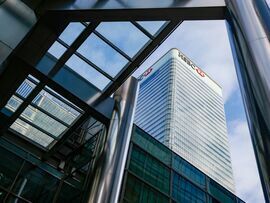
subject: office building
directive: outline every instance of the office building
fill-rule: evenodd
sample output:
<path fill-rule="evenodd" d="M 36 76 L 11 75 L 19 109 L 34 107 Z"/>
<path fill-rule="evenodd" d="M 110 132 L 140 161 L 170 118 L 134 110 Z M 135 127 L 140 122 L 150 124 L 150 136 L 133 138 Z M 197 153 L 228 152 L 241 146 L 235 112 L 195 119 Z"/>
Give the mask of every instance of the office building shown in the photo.
<path fill-rule="evenodd" d="M 155 138 L 163 143 L 175 152 L 232 192 L 234 192 L 234 184 L 227 134 L 224 107 L 222 97 L 222 88 L 182 53 L 176 49 L 172 49 L 167 53 L 145 72 L 140 77 L 140 88 L 136 112 L 135 123 Z"/>
<path fill-rule="evenodd" d="M 139 1 L 110 0 L 104 1 L 53 1 L 5 0 L 0 2 L 0 87 L 0 143 L 1 147 L 0 196 L 2 202 L 90 202 L 101 203 L 118 201 L 127 157 L 133 124 L 138 83 L 136 79 L 130 76 L 181 23 L 186 20 L 227 20 L 230 39 L 234 55 L 237 72 L 250 126 L 250 130 L 266 201 L 269 202 L 270 193 L 269 170 L 269 122 L 269 82 L 268 66 L 270 62 L 268 32 L 269 8 L 264 1 L 221 0 L 213 1 L 205 1 L 189 0 L 187 4 L 180 1 L 158 1 L 153 0 Z"/>

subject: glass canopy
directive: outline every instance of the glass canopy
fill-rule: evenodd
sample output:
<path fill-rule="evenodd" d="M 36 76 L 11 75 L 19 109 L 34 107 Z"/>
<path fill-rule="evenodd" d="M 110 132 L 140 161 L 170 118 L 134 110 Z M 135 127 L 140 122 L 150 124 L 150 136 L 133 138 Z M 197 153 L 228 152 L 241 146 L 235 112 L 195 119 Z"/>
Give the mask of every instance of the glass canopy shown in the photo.
<path fill-rule="evenodd" d="M 47 149 L 51 148 L 56 141 L 60 139 L 63 134 L 80 116 L 83 112 L 82 110 L 55 92 L 51 89 L 49 87 L 45 86 L 22 112 L 10 127 L 10 130 L 21 136 L 26 139 L 31 141 L 36 144 Z M 8 102 L 2 110 L 2 112 L 8 116 L 11 116 L 26 99 L 29 95 L 35 88 L 39 82 L 39 81 L 30 75 L 23 82 L 16 91 L 14 95 L 10 98 Z"/>
<path fill-rule="evenodd" d="M 64 135 L 85 112 L 89 103 L 87 102 L 95 96 L 104 94 L 109 89 L 113 89 L 115 84 L 120 84 L 124 81 L 120 77 L 128 77 L 121 75 L 126 71 L 131 73 L 142 62 L 137 62 L 137 60 L 141 61 L 149 55 L 169 33 L 174 28 L 168 21 L 130 21 L 98 22 L 70 22 L 54 42 L 50 42 L 51 44 L 46 53 L 41 58 L 35 68 L 39 70 L 48 80 L 37 80 L 34 76 L 30 75 L 24 80 L 10 98 L 6 104 L 0 111 L 10 119 L 8 126 L 10 131 L 17 136 L 30 142 L 41 149 L 48 151 L 58 142 L 62 139 Z M 70 100 L 81 102 L 74 104 L 56 92 L 51 88 L 59 85 L 58 89 L 63 87 Z M 170 27 L 161 38 L 155 41 L 158 36 L 167 26 Z M 77 98 L 75 99 L 68 95 L 73 95 Z M 173 23 L 174 27 L 179 24 Z M 88 104 L 83 107 L 83 103 Z"/>
<path fill-rule="evenodd" d="M 166 26 L 169 23 L 165 21 L 139 21 L 137 22 L 121 21 L 115 22 L 102 22 L 98 23 L 70 22 L 56 41 L 52 45 L 36 67 L 45 74 L 50 76 L 52 79 L 84 101 L 88 101 L 97 94 L 101 94 L 107 90 L 117 79 L 122 72 L 127 69 L 137 57 L 155 38 Z M 71 53 L 67 58 L 67 53 Z M 86 31 L 89 34 L 85 35 Z"/>

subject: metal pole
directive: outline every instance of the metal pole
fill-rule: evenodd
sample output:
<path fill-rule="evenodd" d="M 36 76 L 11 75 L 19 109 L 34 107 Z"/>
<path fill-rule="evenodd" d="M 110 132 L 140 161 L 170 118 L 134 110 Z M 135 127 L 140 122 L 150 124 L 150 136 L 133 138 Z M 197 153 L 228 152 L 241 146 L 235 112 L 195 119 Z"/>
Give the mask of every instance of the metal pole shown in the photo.
<path fill-rule="evenodd" d="M 266 0 L 227 0 L 227 6 L 229 11 L 228 22 L 229 22 L 228 31 L 235 61 L 236 69 L 241 91 L 243 98 L 252 140 L 253 146 L 265 197 L 266 202 L 270 202 L 270 45 L 269 41 L 270 37 L 270 10 L 265 1 Z"/>
<path fill-rule="evenodd" d="M 124 169 L 126 162 L 127 154 L 131 137 L 137 95 L 138 83 L 136 78 L 131 77 L 114 93 L 114 97 L 115 103 L 113 112 L 112 117 L 109 128 L 108 133 L 104 133 L 104 137 L 100 144 L 100 148 L 96 159 L 94 164 L 94 168 L 92 176 L 93 178 L 93 182 L 88 200 L 89 203 L 114 203 L 118 202 L 119 195 L 122 181 L 123 177 Z"/>

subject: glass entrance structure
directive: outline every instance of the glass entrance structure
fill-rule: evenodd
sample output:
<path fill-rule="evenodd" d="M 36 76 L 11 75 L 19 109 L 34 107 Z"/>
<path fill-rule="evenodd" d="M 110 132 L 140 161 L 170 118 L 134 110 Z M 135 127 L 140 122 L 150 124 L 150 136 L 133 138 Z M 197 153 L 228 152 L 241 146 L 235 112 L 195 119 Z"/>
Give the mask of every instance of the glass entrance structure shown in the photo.
<path fill-rule="evenodd" d="M 270 192 L 269 138 L 270 126 L 269 70 L 268 66 L 270 62 L 269 25 L 270 13 L 268 5 L 265 0 L 254 1 L 250 0 L 161 1 L 148 0 L 144 1 L 128 1 L 116 0 L 94 1 L 79 1 L 23 0 L 1 0 L 0 5 L 0 42 L 0 139 L 10 149 L 16 148 L 18 152 L 26 152 L 28 158 L 34 157 L 37 165 L 47 168 L 47 164 L 58 171 L 81 171 L 80 165 L 73 165 L 69 168 L 69 161 L 75 159 L 76 150 L 82 150 L 87 142 L 96 134 L 101 133 L 104 139 L 98 141 L 103 147 L 122 136 L 126 142 L 121 145 L 113 145 L 113 155 L 118 159 L 126 156 L 126 145 L 130 139 L 134 108 L 136 83 L 128 78 L 183 20 L 201 20 L 226 19 L 228 23 L 228 32 L 230 36 L 237 72 L 246 109 L 255 152 L 266 201 L 269 202 Z M 113 193 L 96 189 L 96 194 L 115 194 L 108 200 L 117 201 L 119 194 L 119 185 L 122 175 L 114 179 L 106 180 L 113 184 L 118 185 Z M 109 157 L 105 148 L 99 147 L 100 157 Z M 7 191 L 8 196 L 14 192 L 16 175 L 13 183 Z M 96 159 L 93 163 L 93 170 L 97 172 L 99 162 Z M 120 169 L 122 174 L 124 162 L 120 162 Z M 20 179 L 24 185 L 28 185 L 24 179 Z M 104 178 L 99 183 L 107 184 Z M 24 166 L 20 165 L 19 169 L 24 170 Z M 116 97 L 110 97 L 117 91 Z M 49 106 L 55 106 L 54 111 Z"/>

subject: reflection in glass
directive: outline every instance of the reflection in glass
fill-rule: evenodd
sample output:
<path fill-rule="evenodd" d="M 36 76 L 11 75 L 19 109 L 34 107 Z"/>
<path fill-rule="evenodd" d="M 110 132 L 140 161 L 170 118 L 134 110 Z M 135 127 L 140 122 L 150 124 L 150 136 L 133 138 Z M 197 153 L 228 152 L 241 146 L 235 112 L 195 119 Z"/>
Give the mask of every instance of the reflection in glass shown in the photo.
<path fill-rule="evenodd" d="M 72 108 L 62 101 L 43 90 L 36 96 L 37 97 L 33 100 L 33 104 L 37 105 L 38 106 L 47 112 L 51 114 L 61 120 L 65 123 L 69 125 L 71 125 L 80 115 L 80 113 L 74 109 Z"/>
<path fill-rule="evenodd" d="M 110 80 L 102 74 L 96 70 L 91 66 L 75 55 L 74 55 L 67 61 L 66 65 L 69 67 L 82 77 L 88 81 L 99 89 L 102 90 L 109 84 Z"/>
<path fill-rule="evenodd" d="M 137 28 L 132 24 L 129 22 L 103 22 L 98 26 L 96 30 L 101 34 L 124 52 L 129 56 L 132 57 L 137 54 L 140 50 L 149 40 L 150 39 Z"/>
<path fill-rule="evenodd" d="M 71 45 L 72 42 L 78 37 L 80 33 L 84 30 L 85 26 L 83 25 L 79 22 L 71 22 L 61 34 L 59 37 L 62 41 L 63 40 L 66 44 Z"/>
<path fill-rule="evenodd" d="M 28 138 L 35 142 L 44 147 L 47 147 L 55 140 L 44 133 L 38 130 L 20 119 L 17 119 L 11 126 L 10 128 L 18 132 Z"/>
<path fill-rule="evenodd" d="M 163 25 L 164 25 L 166 21 L 137 21 L 138 25 L 139 24 L 152 35 L 155 36 Z"/>
<path fill-rule="evenodd" d="M 19 87 L 16 91 L 16 93 L 23 97 L 24 98 L 26 98 L 32 91 L 36 86 L 34 83 L 27 79 L 24 80 L 24 81 Z"/>
<path fill-rule="evenodd" d="M 52 55 L 58 59 L 61 57 L 66 50 L 66 48 L 58 42 L 56 40 L 53 45 L 49 48 L 48 52 Z"/>
<path fill-rule="evenodd" d="M 28 106 L 23 112 L 21 116 L 37 126 L 49 133 L 57 137 L 65 130 L 66 130 L 66 127 L 62 124 L 48 116 L 37 109 L 30 106 Z"/>
<path fill-rule="evenodd" d="M 20 106 L 23 101 L 19 98 L 14 95 L 9 99 L 9 100 L 5 106 L 5 108 L 13 112 L 15 112 L 19 106 Z"/>
<path fill-rule="evenodd" d="M 78 50 L 78 52 L 85 56 L 88 59 L 104 71 L 113 77 L 115 77 L 124 67 L 128 62 L 125 58 L 120 55 L 120 54 L 107 44 L 94 34 L 91 34 L 86 40 L 80 47 Z M 74 63 L 71 59 L 69 63 Z"/>

